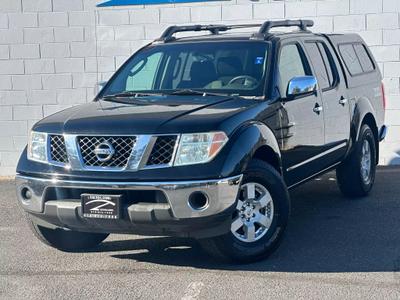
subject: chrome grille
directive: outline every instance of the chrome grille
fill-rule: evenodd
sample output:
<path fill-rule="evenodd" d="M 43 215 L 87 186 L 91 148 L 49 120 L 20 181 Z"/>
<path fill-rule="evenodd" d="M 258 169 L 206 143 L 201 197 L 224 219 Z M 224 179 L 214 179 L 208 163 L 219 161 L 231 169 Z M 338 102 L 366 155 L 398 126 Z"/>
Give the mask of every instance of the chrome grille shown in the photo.
<path fill-rule="evenodd" d="M 148 166 L 152 166 L 169 164 L 172 160 L 176 142 L 178 136 L 174 135 L 169 135 L 167 136 L 161 136 L 157 137 L 157 139 L 154 145 L 148 160 L 147 163 Z"/>
<path fill-rule="evenodd" d="M 61 135 L 51 135 L 50 138 L 50 157 L 52 161 L 64 164 L 68 163 L 68 158 L 65 143 L 64 137 Z"/>
<path fill-rule="evenodd" d="M 79 148 L 81 155 L 83 163 L 86 167 L 99 167 L 120 168 L 124 168 L 127 164 L 132 151 L 136 141 L 136 137 L 132 136 L 79 136 L 78 139 Z M 103 143 L 108 143 L 112 145 L 115 151 L 110 160 L 104 161 L 99 160 L 94 151 L 98 145 Z"/>

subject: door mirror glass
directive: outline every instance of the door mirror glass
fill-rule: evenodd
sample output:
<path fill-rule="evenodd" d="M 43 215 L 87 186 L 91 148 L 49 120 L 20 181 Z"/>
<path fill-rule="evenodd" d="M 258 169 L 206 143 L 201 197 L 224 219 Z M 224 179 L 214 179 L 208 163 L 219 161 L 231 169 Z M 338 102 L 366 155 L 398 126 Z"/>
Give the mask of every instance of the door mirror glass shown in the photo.
<path fill-rule="evenodd" d="M 287 91 L 287 97 L 288 99 L 292 99 L 296 97 L 297 96 L 311 94 L 315 93 L 317 89 L 317 79 L 313 76 L 298 76 L 300 77 L 295 77 L 290 80 L 288 84 Z"/>

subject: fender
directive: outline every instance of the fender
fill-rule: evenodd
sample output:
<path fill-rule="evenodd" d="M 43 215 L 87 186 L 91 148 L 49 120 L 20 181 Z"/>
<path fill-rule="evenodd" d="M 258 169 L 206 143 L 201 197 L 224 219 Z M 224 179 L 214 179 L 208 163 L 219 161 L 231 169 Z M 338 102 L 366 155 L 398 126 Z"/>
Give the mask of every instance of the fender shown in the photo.
<path fill-rule="evenodd" d="M 357 99 L 354 105 L 352 112 L 350 134 L 350 138 L 351 146 L 348 151 L 351 152 L 352 147 L 358 139 L 363 121 L 367 114 L 371 114 L 373 118 L 373 122 L 374 124 L 371 128 L 375 135 L 378 141 L 378 129 L 376 121 L 376 113 L 368 98 L 362 97 Z M 379 143 L 377 142 L 376 148 L 379 155 Z"/>
<path fill-rule="evenodd" d="M 221 172 L 223 177 L 227 177 L 231 174 L 242 174 L 246 169 L 248 164 L 253 157 L 257 150 L 264 146 L 269 147 L 275 155 L 274 159 L 278 160 L 279 167 L 281 170 L 281 154 L 277 140 L 272 130 L 266 125 L 260 122 L 253 122 L 246 125 L 239 129 L 232 140 L 235 140 L 234 144 L 231 146 Z"/>
<path fill-rule="evenodd" d="M 372 114 L 374 118 L 376 124 L 376 115 L 375 111 L 368 98 L 364 97 L 358 98 L 354 106 L 351 123 L 351 137 L 353 141 L 353 142 L 357 140 L 360 132 L 362 122 L 364 118 L 368 113 Z"/>

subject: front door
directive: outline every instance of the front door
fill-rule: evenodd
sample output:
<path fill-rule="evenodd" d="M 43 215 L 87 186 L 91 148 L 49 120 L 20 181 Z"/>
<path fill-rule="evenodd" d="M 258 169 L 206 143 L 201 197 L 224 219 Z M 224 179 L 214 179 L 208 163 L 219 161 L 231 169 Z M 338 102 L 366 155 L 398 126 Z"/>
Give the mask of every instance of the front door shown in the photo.
<path fill-rule="evenodd" d="M 305 96 L 299 96 L 294 99 L 286 100 L 287 87 L 290 80 L 295 77 L 308 75 L 312 75 L 311 68 L 301 44 L 298 42 L 289 42 L 281 47 L 278 63 L 278 87 L 281 97 L 281 108 L 280 112 L 282 133 L 282 137 L 280 143 L 285 180 L 288 186 L 290 186 L 320 171 L 320 167 L 316 162 L 318 157 L 324 148 L 324 113 L 322 108 L 323 104 L 319 93 Z"/>

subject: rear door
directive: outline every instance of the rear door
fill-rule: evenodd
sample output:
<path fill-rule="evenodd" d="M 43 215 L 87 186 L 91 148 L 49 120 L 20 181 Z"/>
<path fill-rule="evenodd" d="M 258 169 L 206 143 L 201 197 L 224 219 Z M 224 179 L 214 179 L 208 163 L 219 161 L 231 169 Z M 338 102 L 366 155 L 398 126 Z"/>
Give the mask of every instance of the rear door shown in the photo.
<path fill-rule="evenodd" d="M 322 99 L 325 125 L 325 145 L 324 150 L 325 156 L 322 164 L 326 167 L 330 166 L 340 160 L 347 150 L 347 145 L 350 135 L 350 104 L 347 95 L 347 91 L 345 83 L 343 79 L 343 75 L 340 75 L 339 63 L 330 44 L 324 38 L 315 37 L 303 39 L 304 45 L 313 69 L 313 74 L 317 77 L 319 93 Z"/>
<path fill-rule="evenodd" d="M 281 146 L 282 159 L 286 183 L 290 186 L 314 174 L 320 170 L 319 164 L 317 163 L 319 155 L 324 147 L 324 121 L 323 112 L 315 108 L 323 106 L 319 93 L 304 96 L 299 96 L 294 99 L 288 101 L 286 98 L 287 87 L 290 80 L 295 77 L 308 75 L 312 75 L 310 66 L 301 43 L 297 40 L 289 41 L 281 44 L 278 60 L 277 70 L 278 78 L 278 89 L 282 99 L 280 112 L 282 133 Z"/>

